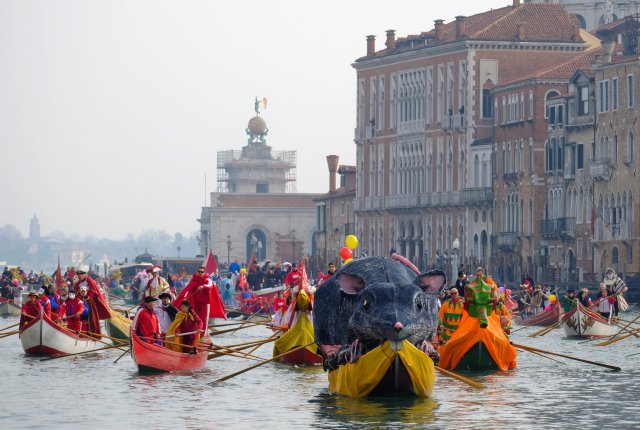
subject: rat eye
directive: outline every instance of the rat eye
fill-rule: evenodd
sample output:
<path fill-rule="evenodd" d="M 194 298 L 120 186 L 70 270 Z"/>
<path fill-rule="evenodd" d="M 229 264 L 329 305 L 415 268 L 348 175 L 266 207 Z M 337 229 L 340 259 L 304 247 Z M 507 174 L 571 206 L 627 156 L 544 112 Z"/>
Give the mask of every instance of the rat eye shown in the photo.
<path fill-rule="evenodd" d="M 418 298 L 417 298 L 415 303 L 417 311 L 421 311 L 423 307 L 422 301 Z"/>
<path fill-rule="evenodd" d="M 370 305 L 369 300 L 365 298 L 363 301 L 363 308 L 366 310 L 368 310 Z"/>

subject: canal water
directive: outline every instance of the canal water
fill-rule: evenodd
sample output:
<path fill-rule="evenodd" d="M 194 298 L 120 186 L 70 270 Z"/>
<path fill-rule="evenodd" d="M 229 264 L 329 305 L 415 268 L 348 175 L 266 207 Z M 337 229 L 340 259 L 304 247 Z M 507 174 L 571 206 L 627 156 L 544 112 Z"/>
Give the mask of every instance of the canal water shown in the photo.
<path fill-rule="evenodd" d="M 114 364 L 121 352 L 113 350 L 46 361 L 24 355 L 17 335 L 0 340 L 0 367 L 3 377 L 0 414 L 0 429 L 109 429 L 126 428 L 175 429 L 273 429 L 306 428 L 346 429 L 467 428 L 505 429 L 518 428 L 640 428 L 640 405 L 637 394 L 640 383 L 640 356 L 625 357 L 640 352 L 640 339 L 632 337 L 605 347 L 564 338 L 563 330 L 556 330 L 543 337 L 530 338 L 526 335 L 541 329 L 533 326 L 513 333 L 513 342 L 622 367 L 622 372 L 613 372 L 601 367 L 558 358 L 560 363 L 523 351 L 518 354 L 518 369 L 508 372 L 464 373 L 487 386 L 481 391 L 459 381 L 438 375 L 432 399 L 401 398 L 354 399 L 327 394 L 327 377 L 321 367 L 302 368 L 276 363 L 267 364 L 217 385 L 210 385 L 214 380 L 256 363 L 229 357 L 210 360 L 206 369 L 198 372 L 139 376 L 130 357 L 126 356 Z M 221 336 L 215 341 L 229 344 L 267 337 L 271 333 L 263 327 L 254 327 Z M 266 358 L 271 356 L 271 344 L 260 348 L 254 353 Z M 15 318 L 0 319 L 0 328 L 16 322 Z M 630 312 L 624 317 L 633 320 L 639 313 Z"/>

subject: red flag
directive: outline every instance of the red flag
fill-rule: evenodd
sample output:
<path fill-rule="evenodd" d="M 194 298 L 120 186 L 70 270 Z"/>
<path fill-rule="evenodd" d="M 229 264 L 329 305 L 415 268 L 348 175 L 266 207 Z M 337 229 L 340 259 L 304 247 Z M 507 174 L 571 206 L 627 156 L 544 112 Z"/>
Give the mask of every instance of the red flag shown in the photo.
<path fill-rule="evenodd" d="M 61 272 L 60 259 L 58 255 L 58 262 L 57 269 L 55 275 L 55 284 L 59 287 L 64 286 L 66 285 Z"/>
<path fill-rule="evenodd" d="M 249 262 L 247 266 L 247 272 L 250 272 L 253 266 L 257 264 L 256 263 L 255 249 L 254 249 L 251 255 Z"/>
<path fill-rule="evenodd" d="M 213 274 L 215 270 L 219 269 L 218 268 L 217 264 L 211 250 L 209 250 L 209 252 L 205 265 L 205 269 L 206 273 L 211 274 Z"/>

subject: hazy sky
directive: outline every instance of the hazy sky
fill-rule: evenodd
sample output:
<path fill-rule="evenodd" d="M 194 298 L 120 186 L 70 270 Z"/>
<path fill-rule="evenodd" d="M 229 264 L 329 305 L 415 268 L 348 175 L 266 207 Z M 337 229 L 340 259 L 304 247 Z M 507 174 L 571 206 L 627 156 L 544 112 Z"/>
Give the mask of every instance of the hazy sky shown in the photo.
<path fill-rule="evenodd" d="M 269 128 L 268 143 L 275 149 L 298 150 L 298 192 L 327 192 L 328 180 L 325 155 L 338 154 L 342 164 L 356 164 L 354 143 L 356 74 L 350 63 L 366 53 L 365 35 L 377 35 L 377 49 L 384 47 L 385 29 L 395 29 L 398 37 L 430 30 L 435 19 L 453 20 L 456 15 L 469 15 L 512 3 L 506 0 L 444 1 L 405 0 L 397 2 L 375 0 L 357 1 L 182 1 L 1 0 L 0 13 L 0 225 L 13 224 L 26 235 L 31 217 L 37 213 L 43 236 L 54 231 L 116 239 L 151 228 L 188 234 L 200 229 L 197 220 L 205 200 L 205 172 L 207 192 L 216 189 L 216 154 L 218 150 L 239 149 L 246 144 L 245 128 L 253 112 L 254 97 L 268 97 L 268 108 L 263 114 Z"/>

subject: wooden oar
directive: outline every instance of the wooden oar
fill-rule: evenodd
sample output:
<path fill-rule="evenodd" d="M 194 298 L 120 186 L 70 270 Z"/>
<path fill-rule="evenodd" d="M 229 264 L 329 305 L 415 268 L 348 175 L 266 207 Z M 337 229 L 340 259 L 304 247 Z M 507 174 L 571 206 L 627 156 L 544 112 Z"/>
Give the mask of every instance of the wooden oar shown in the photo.
<path fill-rule="evenodd" d="M 611 370 L 618 371 L 623 370 L 619 367 L 610 365 L 598 362 L 587 360 L 575 357 L 553 352 L 527 346 L 518 344 L 511 342 L 512 346 L 531 352 L 537 352 L 550 355 L 553 355 L 569 359 L 599 366 L 607 368 Z"/>
<path fill-rule="evenodd" d="M 233 353 L 220 352 L 219 350 L 218 352 L 212 353 L 208 355 L 208 360 L 223 356 L 231 355 Z M 236 348 L 238 350 L 242 350 L 250 348 L 255 345 L 247 345 Z M 261 343 L 260 345 L 257 346 L 261 346 Z"/>
<path fill-rule="evenodd" d="M 624 326 L 623 330 L 622 330 L 614 335 L 609 339 L 603 342 L 594 345 L 597 346 L 606 346 L 619 340 L 621 340 L 630 336 L 631 334 L 626 335 L 621 337 L 616 340 L 616 338 L 621 332 L 639 319 L 640 319 L 640 315 L 633 320 L 634 321 L 629 321 L 626 326 Z"/>
<path fill-rule="evenodd" d="M 248 320 L 260 312 L 260 309 L 249 316 L 244 323 L 239 326 L 241 327 L 236 328 L 234 332 L 233 330 L 232 333 L 233 333 L 238 330 L 242 328 L 247 324 L 253 324 L 253 322 L 249 321 Z"/>
<path fill-rule="evenodd" d="M 4 331 L 11 328 L 18 326 L 20 323 L 16 323 L 5 327 L 1 329 L 0 328 L 0 332 L 3 331 Z"/>
<path fill-rule="evenodd" d="M 249 325 L 245 326 L 242 326 L 234 328 L 226 329 L 227 330 L 214 331 L 209 334 L 212 336 L 219 335 L 231 332 L 232 333 L 234 333 L 239 330 L 244 329 L 255 327 L 254 325 Z"/>
<path fill-rule="evenodd" d="M 19 333 L 19 330 L 9 332 L 0 334 L 0 339 L 4 338 L 9 337 L 11 336 Z"/>
<path fill-rule="evenodd" d="M 596 346 L 607 346 L 613 343 L 623 340 L 636 334 L 640 333 L 640 329 L 635 329 L 635 333 L 629 333 L 622 336 L 617 337 L 620 333 L 621 332 L 617 333 L 608 339 L 599 343 L 593 345 Z M 599 340 L 603 340 L 601 339 L 596 339 Z"/>
<path fill-rule="evenodd" d="M 280 329 L 271 336 L 268 339 L 267 337 L 268 342 L 271 342 L 277 340 L 282 331 L 281 329 Z M 263 345 L 258 345 L 249 351 L 249 353 L 251 353 L 258 349 L 258 348 Z"/>
<path fill-rule="evenodd" d="M 555 361 L 562 364 L 566 364 L 568 363 L 557 360 L 553 358 L 537 352 L 529 350 L 528 352 L 532 353 L 532 354 L 540 356 L 550 360 Z M 521 352 L 525 350 L 518 349 L 518 352 L 519 350 Z"/>
<path fill-rule="evenodd" d="M 442 368 L 437 366 L 434 367 L 438 370 L 438 371 L 444 375 L 451 377 L 467 384 L 475 388 L 480 389 L 484 388 L 484 385 L 480 383 L 469 378 L 467 378 L 458 374 Z"/>
<path fill-rule="evenodd" d="M 113 341 L 113 342 L 117 342 L 119 344 L 128 344 L 128 340 L 125 340 L 109 336 L 104 334 L 100 334 L 99 336 L 101 336 L 105 338 L 107 338 Z M 92 335 L 92 337 L 97 336 L 97 334 L 93 333 L 88 333 Z"/>
<path fill-rule="evenodd" d="M 298 351 L 305 348 L 309 347 L 315 343 L 315 341 L 304 345 L 294 348 L 283 353 L 249 367 L 224 377 L 216 380 L 211 383 L 213 385 L 227 380 L 244 373 L 254 369 L 265 364 L 281 358 L 285 356 Z"/>
<path fill-rule="evenodd" d="M 49 357 L 42 359 L 38 360 L 40 361 L 44 361 L 56 359 L 66 357 L 73 356 L 90 353 L 96 352 L 104 350 L 118 348 L 118 346 L 114 345 L 109 346 L 92 350 L 75 353 L 68 354 Z"/>
<path fill-rule="evenodd" d="M 130 352 L 130 347 L 129 349 L 125 350 L 122 355 L 117 358 L 114 362 L 114 364 L 116 363 L 123 357 L 128 353 Z"/>
<path fill-rule="evenodd" d="M 567 318 L 566 316 L 562 316 L 564 317 L 559 321 L 555 323 L 550 326 L 544 328 L 529 335 L 528 336 L 528 337 L 532 337 L 543 336 L 557 328 L 558 328 L 564 323 Z"/>

